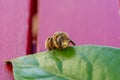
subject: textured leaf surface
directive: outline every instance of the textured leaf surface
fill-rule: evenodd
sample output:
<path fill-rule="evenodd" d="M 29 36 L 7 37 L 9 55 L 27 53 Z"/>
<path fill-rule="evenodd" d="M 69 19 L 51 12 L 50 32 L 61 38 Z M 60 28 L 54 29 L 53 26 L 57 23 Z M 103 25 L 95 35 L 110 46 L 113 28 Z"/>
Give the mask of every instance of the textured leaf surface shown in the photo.
<path fill-rule="evenodd" d="M 84 45 L 82 46 L 70 47 L 66 49 L 62 50 L 55 50 L 38 53 L 33 55 L 25 56 L 11 60 L 11 61 L 13 65 L 14 74 L 15 80 L 120 80 L 120 49 L 118 48 L 109 47 L 103 46 L 96 46 L 88 45 Z"/>

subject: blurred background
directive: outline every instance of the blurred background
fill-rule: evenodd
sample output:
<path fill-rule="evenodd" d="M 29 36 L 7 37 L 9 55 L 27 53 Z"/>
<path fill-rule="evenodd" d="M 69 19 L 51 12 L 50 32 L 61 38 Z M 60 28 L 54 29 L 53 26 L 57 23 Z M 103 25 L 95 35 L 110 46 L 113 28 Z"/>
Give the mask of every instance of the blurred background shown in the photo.
<path fill-rule="evenodd" d="M 67 32 L 72 40 L 76 42 L 77 45 L 91 44 L 98 45 L 111 46 L 116 47 L 120 47 L 120 0 L 0 0 L 0 30 L 0 65 L 1 63 L 0 70 L 1 68 L 0 76 L 0 80 L 14 80 L 13 78 L 12 69 L 10 66 L 5 64 L 4 61 L 10 59 L 25 55 L 27 55 L 39 52 L 44 51 L 46 50 L 44 44 L 47 37 L 51 36 L 54 32 L 59 31 L 63 31 Z"/>

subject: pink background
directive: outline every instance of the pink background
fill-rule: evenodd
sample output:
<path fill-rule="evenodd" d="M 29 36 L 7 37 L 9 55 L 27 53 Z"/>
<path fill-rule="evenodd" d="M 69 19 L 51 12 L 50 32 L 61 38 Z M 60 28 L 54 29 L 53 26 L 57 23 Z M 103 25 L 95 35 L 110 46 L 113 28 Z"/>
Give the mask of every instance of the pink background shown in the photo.
<path fill-rule="evenodd" d="M 119 9 L 118 0 L 41 0 L 40 5 L 39 11 L 40 25 L 38 39 L 39 51 L 41 51 L 45 50 L 44 45 L 44 43 L 47 37 L 52 35 L 54 32 L 59 31 L 63 31 L 67 32 L 70 36 L 72 40 L 74 40 L 77 44 L 78 45 L 87 44 L 91 44 L 104 45 L 111 46 L 120 47 L 120 22 Z"/>
<path fill-rule="evenodd" d="M 76 45 L 89 44 L 107 45 L 111 46 L 120 47 L 120 13 L 119 15 L 120 5 L 118 1 L 119 0 L 38 0 L 39 4 L 39 8 L 38 6 L 39 12 L 39 24 L 38 45 L 38 51 L 42 51 L 47 49 L 44 48 L 44 44 L 47 37 L 51 36 L 54 32 L 59 31 L 63 31 L 67 32 L 70 36 L 72 40 L 73 40 L 78 44 Z M 27 45 L 28 33 L 29 23 L 28 25 L 29 18 L 30 6 L 30 0 L 0 0 L 0 70 L 1 68 L 0 75 L 0 80 L 13 80 L 13 78 L 9 72 L 8 72 L 6 64 L 3 62 L 6 60 L 18 57 L 26 54 Z"/>
<path fill-rule="evenodd" d="M 19 56 L 25 55 L 26 53 L 27 39 L 28 25 L 29 9 L 29 0 L 0 0 L 0 80 L 13 80 L 13 78 L 9 72 L 7 66 L 4 62 L 6 60 L 7 60 L 18 57 Z"/>

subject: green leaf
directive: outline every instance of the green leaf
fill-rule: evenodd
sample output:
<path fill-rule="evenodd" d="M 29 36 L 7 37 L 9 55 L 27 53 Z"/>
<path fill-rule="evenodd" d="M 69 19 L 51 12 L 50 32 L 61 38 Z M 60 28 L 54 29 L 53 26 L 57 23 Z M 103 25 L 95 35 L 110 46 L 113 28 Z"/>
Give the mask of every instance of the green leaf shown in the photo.
<path fill-rule="evenodd" d="M 25 56 L 11 60 L 9 61 L 13 64 L 13 68 L 15 80 L 120 80 L 120 49 L 118 48 L 103 46 L 85 45 L 81 46 L 70 47 L 63 50 L 57 50 L 47 51 L 39 53 L 32 55 Z"/>

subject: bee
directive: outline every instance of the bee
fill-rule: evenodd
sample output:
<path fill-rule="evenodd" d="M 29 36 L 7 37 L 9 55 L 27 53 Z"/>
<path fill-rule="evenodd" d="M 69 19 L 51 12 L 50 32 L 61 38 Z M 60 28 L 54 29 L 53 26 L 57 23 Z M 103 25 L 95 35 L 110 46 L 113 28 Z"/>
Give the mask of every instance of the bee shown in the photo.
<path fill-rule="evenodd" d="M 71 40 L 66 32 L 58 31 L 60 32 L 55 32 L 52 36 L 48 37 L 45 43 L 45 47 L 49 50 L 58 49 L 62 49 L 60 50 L 67 48 L 70 44 L 70 43 L 75 46 L 76 45 L 75 42 L 74 42 Z"/>

